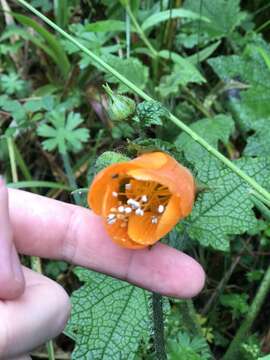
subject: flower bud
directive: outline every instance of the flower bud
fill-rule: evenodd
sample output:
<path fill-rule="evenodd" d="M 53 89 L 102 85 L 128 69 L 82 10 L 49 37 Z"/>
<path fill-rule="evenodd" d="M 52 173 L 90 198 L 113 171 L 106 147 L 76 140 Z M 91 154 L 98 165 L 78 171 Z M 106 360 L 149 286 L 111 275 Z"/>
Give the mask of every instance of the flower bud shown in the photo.
<path fill-rule="evenodd" d="M 124 120 L 130 116 L 135 112 L 136 104 L 133 100 L 127 97 L 122 95 L 114 94 L 113 92 L 107 84 L 104 88 L 106 92 L 109 96 L 109 103 L 107 111 L 109 118 L 113 121 L 120 121 Z"/>

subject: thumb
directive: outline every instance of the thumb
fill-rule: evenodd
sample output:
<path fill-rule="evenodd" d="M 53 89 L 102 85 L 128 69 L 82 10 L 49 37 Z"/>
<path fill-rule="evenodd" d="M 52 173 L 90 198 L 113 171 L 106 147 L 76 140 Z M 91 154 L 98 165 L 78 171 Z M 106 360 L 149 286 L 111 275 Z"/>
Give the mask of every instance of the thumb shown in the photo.
<path fill-rule="evenodd" d="M 18 257 L 17 252 L 13 243 L 12 232 L 9 216 L 8 203 L 8 192 L 3 179 L 0 175 L 0 299 L 5 300 L 13 299 L 19 297 L 23 293 L 24 289 L 24 279 L 20 262 Z"/>

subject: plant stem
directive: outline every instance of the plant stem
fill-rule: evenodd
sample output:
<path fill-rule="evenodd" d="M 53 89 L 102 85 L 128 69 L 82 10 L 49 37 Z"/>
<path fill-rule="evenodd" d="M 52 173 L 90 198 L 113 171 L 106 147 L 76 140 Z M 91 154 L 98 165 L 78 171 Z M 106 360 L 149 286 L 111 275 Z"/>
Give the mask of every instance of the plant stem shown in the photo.
<path fill-rule="evenodd" d="M 152 54 L 154 58 L 158 57 L 158 53 L 149 41 L 144 33 L 144 32 L 137 21 L 129 5 L 128 5 L 124 8 L 126 8 L 126 12 L 127 12 L 130 18 L 141 38 L 141 39 L 145 44 L 148 48 Z"/>
<path fill-rule="evenodd" d="M 86 54 L 95 62 L 101 66 L 105 71 L 107 71 L 113 75 L 137 94 L 145 100 L 149 101 L 153 101 L 153 99 L 143 91 L 113 68 L 105 62 L 99 57 L 58 26 L 28 3 L 24 0 L 17 0 L 17 2 L 24 6 L 33 13 L 35 14 L 46 23 L 74 44 Z M 185 132 L 192 137 L 193 140 L 197 142 L 205 148 L 209 152 L 221 161 L 240 177 L 246 182 L 257 192 L 264 198 L 263 202 L 269 205 L 270 203 L 270 193 L 260 185 L 255 180 L 240 169 L 232 162 L 223 155 L 195 132 L 186 125 L 179 119 L 171 113 L 169 113 L 169 119 Z"/>
<path fill-rule="evenodd" d="M 61 153 L 62 157 L 63 163 L 68 180 L 69 184 L 73 189 L 74 190 L 78 188 L 75 177 L 74 176 L 72 168 L 70 163 L 70 159 L 68 154 L 67 152 L 62 154 Z M 76 204 L 80 204 L 80 199 L 79 194 L 75 192 L 74 195 L 75 202 Z"/>
<path fill-rule="evenodd" d="M 245 319 L 238 330 L 227 351 L 222 359 L 223 360 L 232 360 L 237 359 L 240 348 L 241 343 L 247 335 L 262 306 L 267 295 L 270 290 L 270 266 L 269 266 L 259 287 L 256 294 L 254 299 L 248 311 Z"/>
<path fill-rule="evenodd" d="M 11 169 L 12 181 L 14 182 L 18 182 L 18 176 L 16 164 L 15 154 L 13 141 L 11 137 L 8 137 L 7 140 L 8 149 L 10 162 Z"/>
<path fill-rule="evenodd" d="M 164 334 L 163 308 L 162 303 L 162 297 L 161 295 L 156 293 L 152 293 L 152 300 L 153 316 L 154 338 L 154 344 L 156 355 L 156 359 L 159 360 L 165 360 L 167 359 L 165 347 Z"/>

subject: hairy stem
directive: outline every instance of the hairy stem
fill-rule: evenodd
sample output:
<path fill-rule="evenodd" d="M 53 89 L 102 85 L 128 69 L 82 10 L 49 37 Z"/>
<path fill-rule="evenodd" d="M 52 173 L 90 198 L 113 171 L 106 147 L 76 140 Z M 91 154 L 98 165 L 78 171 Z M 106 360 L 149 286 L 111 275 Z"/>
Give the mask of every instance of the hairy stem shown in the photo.
<path fill-rule="evenodd" d="M 159 360 L 165 360 L 167 359 L 165 347 L 164 334 L 163 308 L 162 303 L 162 297 L 161 295 L 156 293 L 152 293 L 152 300 L 153 316 L 154 338 L 154 344 L 156 355 L 156 359 Z"/>
<path fill-rule="evenodd" d="M 86 54 L 95 62 L 101 66 L 105 70 L 113 75 L 137 94 L 145 100 L 149 101 L 153 101 L 153 99 L 143 91 L 113 68 L 105 62 L 98 56 L 88 49 L 74 38 L 66 32 L 45 16 L 24 0 L 17 0 L 17 2 L 24 6 L 63 36 L 74 44 Z M 232 162 L 186 125 L 179 119 L 171 113 L 169 113 L 169 119 L 185 132 L 190 135 L 193 140 L 197 142 L 201 145 L 210 153 L 220 160 L 254 189 L 258 193 L 263 197 L 264 203 L 270 206 L 270 193 L 252 178 L 239 168 Z"/>
<path fill-rule="evenodd" d="M 270 266 L 269 266 L 259 287 L 256 294 L 254 299 L 244 320 L 237 332 L 222 360 L 233 360 L 238 358 L 241 343 L 242 343 L 251 328 L 253 323 L 257 316 L 264 302 L 266 297 L 270 290 Z"/>

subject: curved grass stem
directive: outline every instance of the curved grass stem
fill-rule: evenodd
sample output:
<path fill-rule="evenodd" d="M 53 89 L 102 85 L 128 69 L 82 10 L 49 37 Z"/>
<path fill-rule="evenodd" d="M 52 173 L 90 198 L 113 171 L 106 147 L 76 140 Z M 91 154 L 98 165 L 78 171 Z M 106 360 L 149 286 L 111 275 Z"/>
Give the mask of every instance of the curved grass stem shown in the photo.
<path fill-rule="evenodd" d="M 113 75 L 120 81 L 145 100 L 150 101 L 154 100 L 142 90 L 140 89 L 134 84 L 105 62 L 98 56 L 88 49 L 78 41 L 66 32 L 24 0 L 17 0 L 18 4 L 19 3 L 36 15 L 51 27 L 75 45 L 91 58 L 91 59 L 105 70 Z M 239 168 L 232 162 L 186 125 L 179 119 L 171 113 L 169 113 L 169 119 L 180 128 L 189 135 L 190 135 L 193 140 L 197 142 L 206 149 L 206 150 L 217 158 L 227 166 L 247 183 L 259 194 L 263 197 L 265 203 L 268 205 L 270 204 L 270 193 L 265 189 L 251 177 Z"/>

